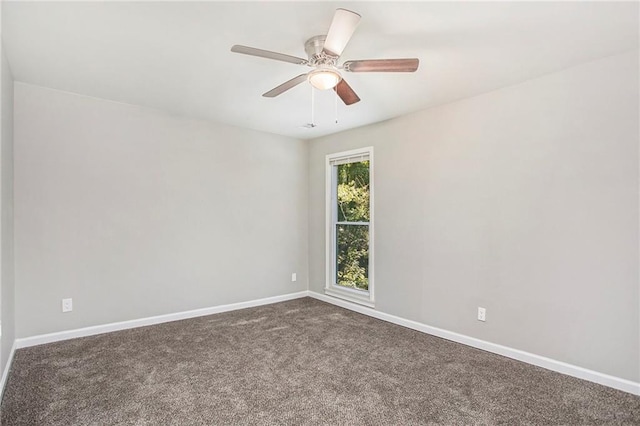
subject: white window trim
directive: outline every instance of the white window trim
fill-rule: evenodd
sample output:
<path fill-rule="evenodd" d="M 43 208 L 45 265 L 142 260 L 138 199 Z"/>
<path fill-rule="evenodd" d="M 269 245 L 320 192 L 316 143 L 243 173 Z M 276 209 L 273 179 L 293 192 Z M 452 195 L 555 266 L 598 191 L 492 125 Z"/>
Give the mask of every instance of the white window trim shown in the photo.
<path fill-rule="evenodd" d="M 325 226 L 326 236 L 326 277 L 325 294 L 370 307 L 375 307 L 374 287 L 374 234 L 374 164 L 373 147 L 365 147 L 358 149 L 330 154 L 326 156 L 325 170 L 326 178 L 325 192 L 326 208 L 325 214 L 326 222 Z M 369 282 L 368 291 L 353 289 L 340 286 L 334 283 L 333 264 L 335 257 L 334 228 L 333 224 L 334 218 L 333 200 L 336 196 L 333 186 L 334 179 L 332 163 L 338 160 L 359 156 L 368 156 L 370 177 L 369 186 L 370 193 L 369 244 L 369 261 L 368 278 Z"/>

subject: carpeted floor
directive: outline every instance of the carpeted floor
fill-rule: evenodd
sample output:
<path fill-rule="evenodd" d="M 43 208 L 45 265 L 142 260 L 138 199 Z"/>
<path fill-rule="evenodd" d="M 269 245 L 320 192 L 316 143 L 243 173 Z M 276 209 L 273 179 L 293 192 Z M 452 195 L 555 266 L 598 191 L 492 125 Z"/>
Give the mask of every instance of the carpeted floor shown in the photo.
<path fill-rule="evenodd" d="M 333 425 L 492 424 L 640 424 L 640 397 L 590 383 L 380 321 L 309 298 L 271 305 L 17 350 L 1 407 L 2 425 L 237 425 L 249 424 L 282 425 L 329 424 Z"/>

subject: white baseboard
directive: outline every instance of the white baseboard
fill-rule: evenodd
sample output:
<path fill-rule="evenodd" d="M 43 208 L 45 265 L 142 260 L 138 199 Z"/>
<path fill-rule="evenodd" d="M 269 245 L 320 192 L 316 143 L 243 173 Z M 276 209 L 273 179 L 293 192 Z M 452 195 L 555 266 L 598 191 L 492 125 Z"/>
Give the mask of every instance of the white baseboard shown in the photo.
<path fill-rule="evenodd" d="M 7 382 L 10 368 L 11 367 L 15 352 L 17 348 L 17 344 L 15 340 L 14 340 L 9 356 L 3 370 L 2 375 L 0 379 L 0 400 L 1 402 L 6 383 Z"/>
<path fill-rule="evenodd" d="M 0 396 L 2 395 L 14 354 L 16 349 L 121 330 L 191 318 L 291 300 L 308 296 L 329 303 L 375 318 L 449 340 L 531 364 L 557 372 L 603 385 L 640 396 L 640 383 L 605 374 L 531 353 L 489 342 L 461 334 L 430 326 L 389 314 L 367 307 L 311 291 L 301 291 L 301 292 L 230 304 L 120 322 L 77 329 L 17 339 L 15 340 L 8 360 L 0 380 Z"/>
<path fill-rule="evenodd" d="M 430 326 L 421 323 L 385 313 L 360 305 L 312 291 L 308 291 L 310 297 L 366 315 L 428 334 L 456 342 L 531 364 L 550 370 L 634 394 L 640 396 L 640 383 L 605 374 L 531 353 L 493 343 L 461 334 Z"/>
<path fill-rule="evenodd" d="M 17 349 L 33 346 L 76 338 L 89 336 L 122 330 L 180 320 L 236 310 L 270 304 L 304 297 L 308 296 L 308 291 L 302 291 L 300 292 L 229 304 L 187 311 L 125 321 L 70 330 L 17 339 L 14 345 Z"/>

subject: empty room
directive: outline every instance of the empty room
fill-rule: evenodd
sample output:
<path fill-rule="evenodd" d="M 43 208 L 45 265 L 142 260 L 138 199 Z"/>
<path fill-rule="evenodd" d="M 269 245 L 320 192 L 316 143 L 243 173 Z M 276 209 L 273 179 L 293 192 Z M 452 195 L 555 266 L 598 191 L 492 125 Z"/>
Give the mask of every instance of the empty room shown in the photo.
<path fill-rule="evenodd" d="M 640 2 L 573 2 L 91 1 L 1 1 L 0 6 L 0 424 L 9 425 L 640 425 Z"/>

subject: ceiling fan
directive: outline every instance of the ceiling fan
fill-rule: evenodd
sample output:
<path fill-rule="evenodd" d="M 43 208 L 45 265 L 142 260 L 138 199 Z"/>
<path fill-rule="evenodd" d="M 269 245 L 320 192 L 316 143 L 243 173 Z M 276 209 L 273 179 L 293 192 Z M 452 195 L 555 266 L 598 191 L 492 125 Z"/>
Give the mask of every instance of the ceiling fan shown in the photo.
<path fill-rule="evenodd" d="M 312 86 L 320 90 L 334 89 L 338 95 L 347 106 L 360 101 L 358 96 L 342 77 L 340 70 L 347 72 L 413 72 L 417 70 L 419 63 L 418 58 L 388 59 L 356 60 L 345 61 L 342 65 L 338 66 L 338 59 L 352 36 L 361 18 L 360 14 L 344 9 L 337 9 L 335 13 L 327 35 L 314 36 L 305 42 L 305 50 L 309 59 L 302 58 L 241 45 L 235 45 L 231 47 L 232 52 L 272 59 L 312 67 L 312 71 L 299 75 L 263 94 L 264 97 L 275 97 L 305 81 L 309 81 Z"/>

